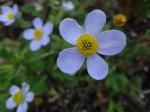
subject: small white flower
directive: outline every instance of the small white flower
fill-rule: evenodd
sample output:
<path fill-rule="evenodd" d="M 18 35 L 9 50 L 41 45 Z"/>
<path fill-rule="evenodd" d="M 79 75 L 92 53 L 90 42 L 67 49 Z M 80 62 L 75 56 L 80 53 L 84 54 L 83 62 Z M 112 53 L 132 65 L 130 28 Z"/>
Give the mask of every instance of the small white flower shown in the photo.
<path fill-rule="evenodd" d="M 70 1 L 64 1 L 63 3 L 62 1 L 62 6 L 65 11 L 72 11 L 74 8 L 74 4 Z"/>
<path fill-rule="evenodd" d="M 43 46 L 45 46 L 49 43 L 50 39 L 49 35 L 52 33 L 53 28 L 53 24 L 49 22 L 47 22 L 44 26 L 42 20 L 40 18 L 36 18 L 33 20 L 33 24 L 34 28 L 30 28 L 24 31 L 23 33 L 23 37 L 27 40 L 32 40 L 31 45 L 30 43 L 30 48 L 32 51 L 36 51 L 42 47 Z"/>
<path fill-rule="evenodd" d="M 20 89 L 18 86 L 14 85 L 10 87 L 9 91 L 11 95 L 10 99 L 9 97 L 8 100 L 6 102 L 6 106 L 8 109 L 12 109 L 16 107 L 17 107 L 17 112 L 26 112 L 28 108 L 28 107 L 27 103 L 32 102 L 34 98 L 34 93 L 30 91 L 29 92 L 29 88 L 30 88 L 28 84 L 24 83 L 22 83 L 22 87 Z"/>
<path fill-rule="evenodd" d="M 69 48 L 62 51 L 60 53 L 57 59 L 57 64 L 61 71 L 72 75 L 76 73 L 81 67 L 86 60 L 87 66 L 87 70 L 90 76 L 95 79 L 97 80 L 101 80 L 105 78 L 107 76 L 108 72 L 108 65 L 105 61 L 105 60 L 100 57 L 99 54 L 110 56 L 115 55 L 121 52 L 124 48 L 126 44 L 126 37 L 124 33 L 118 30 L 110 30 L 102 32 L 101 32 L 106 22 L 106 17 L 104 12 L 100 10 L 93 10 L 93 11 L 89 13 L 86 17 L 84 25 L 84 27 L 81 27 L 76 21 L 76 20 L 68 18 L 63 20 L 60 24 L 59 31 L 60 29 L 60 33 L 64 40 L 65 40 L 69 43 L 76 46 L 73 48 Z"/>
<path fill-rule="evenodd" d="M 0 21 L 4 23 L 4 25 L 8 26 L 9 25 L 10 25 L 14 22 L 19 11 L 18 6 L 17 5 L 13 5 L 12 7 L 3 6 L 2 9 L 2 14 L 0 16 Z"/>
<path fill-rule="evenodd" d="M 43 10 L 43 5 L 42 7 L 41 3 L 36 2 L 34 3 L 33 3 L 36 9 L 36 11 L 40 11 Z"/>

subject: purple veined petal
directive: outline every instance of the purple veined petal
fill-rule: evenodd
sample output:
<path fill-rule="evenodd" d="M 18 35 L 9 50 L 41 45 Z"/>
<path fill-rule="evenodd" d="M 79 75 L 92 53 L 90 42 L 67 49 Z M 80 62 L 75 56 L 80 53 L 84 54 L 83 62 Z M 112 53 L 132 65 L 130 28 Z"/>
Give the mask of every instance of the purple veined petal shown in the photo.
<path fill-rule="evenodd" d="M 118 30 L 107 30 L 109 31 L 102 32 L 99 36 L 98 40 L 99 42 L 99 46 L 98 53 L 105 55 L 106 55 L 110 56 L 115 55 L 119 53 L 125 48 L 126 44 L 126 37 L 124 33 Z"/>
<path fill-rule="evenodd" d="M 41 42 L 40 40 L 33 40 L 30 44 L 30 50 L 32 51 L 36 51 L 40 49 L 42 47 Z"/>
<path fill-rule="evenodd" d="M 87 57 L 87 69 L 89 74 L 93 79 L 97 80 L 101 80 L 105 78 L 107 76 L 108 72 L 108 65 L 105 61 L 105 60 L 101 58 L 98 54 L 95 54 L 89 57 Z"/>
<path fill-rule="evenodd" d="M 67 73 L 71 75 L 75 74 L 81 67 L 83 64 L 85 60 L 85 57 L 79 53 L 78 54 L 77 48 L 67 48 L 69 49 L 65 49 L 61 51 L 57 59 L 57 65 L 61 71 L 64 71 L 62 72 Z"/>
<path fill-rule="evenodd" d="M 64 19 L 60 24 L 60 28 L 59 26 L 60 33 L 64 40 L 65 40 L 71 44 L 74 45 L 76 45 L 77 40 L 80 36 L 81 35 L 82 35 L 84 31 L 82 27 L 76 22 L 76 20 L 68 18 L 66 19 Z"/>
<path fill-rule="evenodd" d="M 6 102 L 6 108 L 11 109 L 15 108 L 16 106 L 16 105 L 13 101 L 12 97 L 10 97 Z"/>
<path fill-rule="evenodd" d="M 87 34 L 91 34 L 95 37 L 97 37 L 100 32 L 104 26 L 106 22 L 106 17 L 104 12 L 100 10 L 93 10 L 93 11 L 89 13 L 86 17 L 84 25 L 85 29 Z"/>
<path fill-rule="evenodd" d="M 44 25 L 43 30 L 45 35 L 47 36 L 51 34 L 53 30 L 53 24 L 49 22 L 48 22 Z"/>
<path fill-rule="evenodd" d="M 18 106 L 17 111 L 18 112 L 26 112 L 28 108 L 27 106 L 27 102 L 24 102 Z"/>
<path fill-rule="evenodd" d="M 18 86 L 14 85 L 10 87 L 9 91 L 11 95 L 13 95 L 19 91 L 20 91 L 20 88 Z"/>
<path fill-rule="evenodd" d="M 34 29 L 30 28 L 31 29 L 28 29 L 23 32 L 23 36 L 26 40 L 30 40 L 34 38 Z"/>
<path fill-rule="evenodd" d="M 42 19 L 38 18 L 35 18 L 33 21 L 33 26 L 37 29 L 42 29 L 43 25 L 43 23 Z"/>
<path fill-rule="evenodd" d="M 26 101 L 28 102 L 32 102 L 34 98 L 34 93 L 32 92 L 28 92 L 26 95 Z"/>

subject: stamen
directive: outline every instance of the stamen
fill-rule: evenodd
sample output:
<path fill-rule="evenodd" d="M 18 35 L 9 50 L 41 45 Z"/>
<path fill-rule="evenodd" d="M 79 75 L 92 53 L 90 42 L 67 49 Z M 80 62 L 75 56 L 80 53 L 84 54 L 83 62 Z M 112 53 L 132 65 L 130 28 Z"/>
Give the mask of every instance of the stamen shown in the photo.
<path fill-rule="evenodd" d="M 23 95 L 22 91 L 20 91 L 16 93 L 13 95 L 13 100 L 17 105 L 22 103 L 24 100 L 24 93 Z"/>
<path fill-rule="evenodd" d="M 77 45 L 78 51 L 82 54 L 86 56 L 91 56 L 89 55 L 95 54 L 99 46 L 98 47 L 98 42 L 96 38 L 89 34 L 83 34 L 85 35 L 81 35 L 77 41 Z"/>
<path fill-rule="evenodd" d="M 11 12 L 7 14 L 8 19 L 10 20 L 14 19 L 14 13 Z"/>
<path fill-rule="evenodd" d="M 34 32 L 34 36 L 36 40 L 37 38 L 37 40 L 42 38 L 43 34 L 43 31 L 40 29 L 36 29 Z"/>

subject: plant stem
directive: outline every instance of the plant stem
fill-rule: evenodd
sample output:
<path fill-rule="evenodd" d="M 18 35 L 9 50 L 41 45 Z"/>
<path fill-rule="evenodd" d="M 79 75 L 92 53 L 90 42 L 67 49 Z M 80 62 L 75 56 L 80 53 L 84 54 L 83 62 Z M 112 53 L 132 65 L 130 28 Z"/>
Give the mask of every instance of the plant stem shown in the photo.
<path fill-rule="evenodd" d="M 30 62 L 38 60 L 46 57 L 53 54 L 55 52 L 48 52 L 44 54 L 39 56 L 40 57 L 30 59 L 28 62 Z"/>

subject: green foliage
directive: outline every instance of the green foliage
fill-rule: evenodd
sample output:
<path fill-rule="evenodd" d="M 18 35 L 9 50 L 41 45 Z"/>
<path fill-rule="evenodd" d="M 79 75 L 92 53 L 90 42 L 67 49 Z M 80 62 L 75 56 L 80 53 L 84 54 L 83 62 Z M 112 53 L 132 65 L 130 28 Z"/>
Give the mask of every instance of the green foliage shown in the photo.
<path fill-rule="evenodd" d="M 107 112 L 124 112 L 124 110 L 122 106 L 117 103 L 116 103 L 112 100 L 111 99 Z"/>
<path fill-rule="evenodd" d="M 108 16 L 116 11 L 111 7 L 117 7 L 110 4 L 115 1 L 113 0 L 108 3 L 101 4 L 101 2 L 105 2 L 107 1 L 91 0 L 72 0 L 75 5 L 75 9 L 71 12 L 64 11 L 61 4 L 64 0 L 37 0 L 37 2 L 43 6 L 43 11 L 37 11 L 35 6 L 32 2 L 24 3 L 20 5 L 20 13 L 17 18 L 16 22 L 11 27 L 1 28 L 0 24 L 0 30 L 6 30 L 4 33 L 6 35 L 0 37 L 0 111 L 5 112 L 9 112 L 5 107 L 5 103 L 9 95 L 9 87 L 13 85 L 19 85 L 25 81 L 31 85 L 31 90 L 34 91 L 36 97 L 41 99 L 49 96 L 55 92 L 60 98 L 64 96 L 60 96 L 67 91 L 77 88 L 82 89 L 79 81 L 84 82 L 86 86 L 94 87 L 95 96 L 98 88 L 99 90 L 98 86 L 101 82 L 104 89 L 105 94 L 108 100 L 107 112 L 125 112 L 125 107 L 119 101 L 121 96 L 122 98 L 124 94 L 131 95 L 132 100 L 136 102 L 139 98 L 141 90 L 138 80 L 140 73 L 136 72 L 130 72 L 130 69 L 136 68 L 136 64 L 141 65 L 139 64 L 143 63 L 149 58 L 150 52 L 149 44 L 145 44 L 144 42 L 137 39 L 130 39 L 130 36 L 127 37 L 127 45 L 125 49 L 119 56 L 110 57 L 105 57 L 108 63 L 110 68 L 109 73 L 107 77 L 104 81 L 95 81 L 88 76 L 85 65 L 75 76 L 69 76 L 59 70 L 56 64 L 56 60 L 59 53 L 63 48 L 73 47 L 61 38 L 58 30 L 59 24 L 63 18 L 69 17 L 76 18 L 79 22 L 79 23 L 83 24 L 85 16 L 87 12 L 93 9 L 104 7 L 104 10 L 108 10 Z M 36 52 L 31 52 L 29 49 L 29 41 L 23 40 L 22 35 L 22 31 L 27 28 L 32 27 L 32 20 L 36 17 L 40 17 L 46 21 L 51 21 L 54 25 L 54 29 L 53 33 L 51 37 L 51 41 L 49 45 L 44 47 Z M 139 3 L 141 18 L 143 21 L 145 17 L 150 17 L 150 6 L 149 0 L 138 0 L 137 2 Z M 104 30 L 113 29 L 112 21 L 108 21 L 108 22 L 104 29 Z M 91 95 L 85 94 L 84 98 L 85 97 L 90 99 L 92 103 L 95 102 L 97 96 L 91 97 Z M 7 28 L 13 28 L 15 32 L 14 31 L 14 36 L 11 37 L 7 32 Z M 128 25 L 123 29 L 126 29 L 126 34 L 129 35 L 130 25 Z M 140 63 L 135 62 L 136 57 L 140 57 L 141 59 Z M 66 101 L 70 100 L 73 93 L 68 96 Z M 36 102 L 34 101 L 31 107 L 34 108 Z M 145 30 L 140 34 L 145 36 Z M 85 102 L 86 107 L 91 107 L 90 106 Z M 82 109 L 79 108 L 79 112 L 83 112 Z M 46 105 L 46 101 L 42 104 L 42 105 Z M 56 100 L 55 105 L 59 104 Z M 78 94 L 82 94 L 81 90 Z M 55 107 L 59 109 L 59 106 Z M 105 6 L 110 6 L 110 8 Z M 61 101 L 65 99 L 62 98 Z M 87 91 L 91 91 L 90 89 Z"/>
<path fill-rule="evenodd" d="M 106 81 L 105 82 L 105 86 L 107 90 L 108 92 L 109 90 L 109 93 L 115 96 L 117 96 L 119 92 L 120 95 L 125 93 L 128 92 L 133 95 L 133 99 L 134 97 L 136 101 L 137 99 L 138 98 L 140 93 L 139 88 L 136 83 L 136 82 L 133 81 L 126 78 L 128 77 L 124 76 L 126 75 L 122 73 L 116 73 L 114 69 L 112 71 L 111 69 L 108 77 Z"/>
<path fill-rule="evenodd" d="M 150 11 L 150 4 L 149 6 L 150 2 L 149 0 L 138 0 L 138 3 L 140 10 L 139 9 L 141 16 L 139 17 L 143 19 L 144 18 L 148 18 L 149 17 L 150 19 L 150 14 L 149 9 Z"/>

